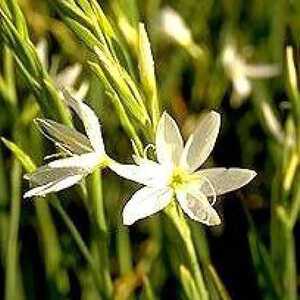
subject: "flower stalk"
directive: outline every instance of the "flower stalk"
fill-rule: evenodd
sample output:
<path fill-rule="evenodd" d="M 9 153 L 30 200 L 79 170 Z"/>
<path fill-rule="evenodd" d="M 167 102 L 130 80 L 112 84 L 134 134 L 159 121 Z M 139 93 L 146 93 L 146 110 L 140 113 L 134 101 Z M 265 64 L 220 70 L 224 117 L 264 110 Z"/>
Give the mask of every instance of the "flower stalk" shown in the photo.
<path fill-rule="evenodd" d="M 17 159 L 14 159 L 12 171 L 11 176 L 12 181 L 11 210 L 10 220 L 9 227 L 8 242 L 6 254 L 6 267 L 5 296 L 5 300 L 12 300 L 18 298 L 18 294 L 20 291 L 18 288 L 18 280 L 17 276 L 18 262 L 18 236 L 20 215 L 21 199 L 20 183 L 21 181 L 21 166 Z"/>
<path fill-rule="evenodd" d="M 91 174 L 87 180 L 87 186 L 91 210 L 97 228 L 96 233 L 96 240 L 100 265 L 97 267 L 102 270 L 101 274 L 102 276 L 102 280 L 103 290 L 108 300 L 111 297 L 113 290 L 112 280 L 110 274 L 108 250 L 108 234 L 107 225 L 105 217 L 105 209 L 103 201 L 101 171 L 98 169 Z"/>
<path fill-rule="evenodd" d="M 96 267 L 95 261 L 94 260 L 89 250 L 81 236 L 75 225 L 59 202 L 57 198 L 52 198 L 51 203 L 53 207 L 54 207 L 61 217 L 69 230 L 77 245 L 82 254 L 88 263 L 91 269 L 95 284 L 100 294 L 103 294 L 103 291 L 101 287 L 101 281 L 99 277 L 99 271 Z"/>
<path fill-rule="evenodd" d="M 209 299 L 207 291 L 202 272 L 200 269 L 194 245 L 190 228 L 183 214 L 182 210 L 179 205 L 177 205 L 175 201 L 172 201 L 165 209 L 164 211 L 170 218 L 174 224 L 180 235 L 184 243 L 190 260 L 191 266 L 193 272 L 200 297 L 200 299 L 205 300 Z"/>

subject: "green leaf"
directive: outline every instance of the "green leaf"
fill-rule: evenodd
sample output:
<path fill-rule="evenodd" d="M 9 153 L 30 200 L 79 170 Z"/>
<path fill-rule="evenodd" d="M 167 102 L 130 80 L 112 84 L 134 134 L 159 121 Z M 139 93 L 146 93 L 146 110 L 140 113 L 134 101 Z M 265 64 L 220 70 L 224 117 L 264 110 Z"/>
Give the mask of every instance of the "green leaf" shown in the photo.
<path fill-rule="evenodd" d="M 144 283 L 143 287 L 143 291 L 144 295 L 143 299 L 151 300 L 155 300 L 158 298 L 156 297 L 151 284 L 148 277 L 146 276 L 144 276 L 143 279 L 143 283 Z"/>
<path fill-rule="evenodd" d="M 68 17 L 79 22 L 84 26 L 90 29 L 94 27 L 92 22 L 93 21 L 89 19 L 88 15 L 84 13 L 81 9 L 76 6 L 76 4 L 69 2 L 71 1 L 61 0 L 54 0 L 53 2 L 55 3 L 55 7 L 60 15 L 62 16 L 62 18 Z"/>
<path fill-rule="evenodd" d="M 116 38 L 115 34 L 111 25 L 100 6 L 96 0 L 90 0 L 90 3 L 95 14 L 98 22 L 104 34 L 110 38 Z"/>
<path fill-rule="evenodd" d="M 155 129 L 159 119 L 159 106 L 158 102 L 156 82 L 155 75 L 154 63 L 152 54 L 150 44 L 144 25 L 141 23 L 139 26 L 139 57 L 138 55 L 139 63 L 139 68 L 142 85 L 148 98 L 152 113 L 152 119 Z"/>
<path fill-rule="evenodd" d="M 277 299 L 277 300 L 281 299 L 279 295 L 280 295 L 278 289 L 280 287 L 280 283 L 278 282 L 278 278 L 276 278 L 276 272 L 272 264 L 271 259 L 263 243 L 259 239 L 256 232 L 251 228 L 248 234 L 248 239 L 251 253 L 253 261 L 257 274 L 259 274 L 259 283 L 263 291 L 267 294 L 273 298 L 270 299 Z"/>
<path fill-rule="evenodd" d="M 8 0 L 8 5 L 9 5 L 14 17 L 14 19 L 16 26 L 17 29 L 23 39 L 29 39 L 28 29 L 27 26 L 25 18 L 21 10 L 17 0 Z"/>
<path fill-rule="evenodd" d="M 110 57 L 109 57 L 107 53 L 99 48 L 95 48 L 95 51 L 99 59 L 105 70 L 106 77 L 114 89 L 118 91 L 123 101 L 123 103 L 126 107 L 138 121 L 139 120 L 144 126 L 149 118 L 140 95 L 137 88 L 132 80 L 124 68 L 117 62 Z"/>
<path fill-rule="evenodd" d="M 11 175 L 11 199 L 10 212 L 9 229 L 8 238 L 6 260 L 5 267 L 5 299 L 19 299 L 20 287 L 20 282 L 17 275 L 17 271 L 19 268 L 19 257 L 18 250 L 19 246 L 18 237 L 20 222 L 21 200 L 21 173 L 22 171 L 20 163 L 14 158 L 10 175 Z"/>
<path fill-rule="evenodd" d="M 82 9 L 82 10 L 86 12 L 87 14 L 92 15 L 92 11 L 93 12 L 91 7 L 91 3 L 90 5 L 89 1 L 85 0 L 77 0 L 77 1 L 79 5 Z"/>
<path fill-rule="evenodd" d="M 197 300 L 198 299 L 200 300 L 200 296 L 197 290 L 197 288 L 194 280 L 189 270 L 183 265 L 181 265 L 180 268 L 180 276 L 182 284 L 183 284 L 184 290 L 188 298 L 189 299 L 193 299 Z"/>
<path fill-rule="evenodd" d="M 94 49 L 94 47 L 102 48 L 103 47 L 101 43 L 99 41 L 94 35 L 91 31 L 81 24 L 73 19 L 68 17 L 65 17 L 63 18 L 67 25 L 72 29 L 79 39 L 83 41 L 88 48 L 92 50 Z"/>
<path fill-rule="evenodd" d="M 214 267 L 211 263 L 207 265 L 207 267 L 209 274 L 212 279 L 214 285 L 220 297 L 220 299 L 225 300 L 229 300 L 231 299 L 224 285 Z"/>
<path fill-rule="evenodd" d="M 36 81 L 34 77 L 32 77 L 28 70 L 24 65 L 17 55 L 14 52 L 14 57 L 19 68 L 20 68 L 21 72 L 26 80 L 28 85 L 30 86 L 33 91 L 33 92 L 38 93 L 41 91 L 41 87 L 39 83 Z"/>
<path fill-rule="evenodd" d="M 2 25 L 2 29 L 0 33 L 3 35 L 7 44 L 12 50 L 30 73 L 31 73 L 34 78 L 40 74 L 36 65 L 37 60 L 34 54 L 25 40 L 23 40 L 19 33 L 12 22 L 2 9 L 0 9 L 0 24 Z"/>
<path fill-rule="evenodd" d="M 290 100 L 291 100 L 292 108 L 292 113 L 296 126 L 297 147 L 298 155 L 300 155 L 300 94 L 298 88 L 298 82 L 296 69 L 294 60 L 293 55 L 293 50 L 291 46 L 290 46 L 286 48 L 287 76 L 287 88 Z"/>
<path fill-rule="evenodd" d="M 31 172 L 35 171 L 36 167 L 34 163 L 28 155 L 20 148 L 14 143 L 2 137 L 1 139 L 4 144 L 5 144 L 7 148 L 11 150 L 12 152 L 21 163 L 27 172 Z"/>
<path fill-rule="evenodd" d="M 52 80 L 49 77 L 48 79 L 44 79 L 43 84 L 44 82 L 44 90 L 47 91 L 48 96 L 49 100 L 48 103 L 51 103 L 51 106 L 53 106 L 52 112 L 55 111 L 59 114 L 54 116 L 53 115 L 53 119 L 60 121 L 62 123 L 71 127 L 72 125 L 72 120 L 70 112 L 67 107 L 65 103 L 62 100 L 58 90 L 53 84 Z"/>
<path fill-rule="evenodd" d="M 119 97 L 116 92 L 107 92 L 107 94 L 110 98 L 114 105 L 119 118 L 122 125 L 129 138 L 131 138 L 134 142 L 140 154 L 143 152 L 143 145 L 140 140 L 134 127 L 130 121 L 119 98 Z"/>

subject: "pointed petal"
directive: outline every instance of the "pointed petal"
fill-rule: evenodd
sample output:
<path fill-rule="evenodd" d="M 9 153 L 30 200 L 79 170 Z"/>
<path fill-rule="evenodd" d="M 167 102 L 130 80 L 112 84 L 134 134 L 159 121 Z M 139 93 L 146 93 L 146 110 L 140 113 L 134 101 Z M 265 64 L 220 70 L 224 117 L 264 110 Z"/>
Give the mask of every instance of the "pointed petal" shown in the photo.
<path fill-rule="evenodd" d="M 58 123 L 54 121 L 47 119 L 35 119 L 40 128 L 43 134 L 49 139 L 56 143 L 60 144 L 74 154 L 78 155 L 94 151 L 88 138 L 74 129 Z"/>
<path fill-rule="evenodd" d="M 250 95 L 251 91 L 251 84 L 247 77 L 245 76 L 241 76 L 236 78 L 233 80 L 233 85 L 235 89 L 235 91 L 238 95 L 239 97 L 244 98 L 248 97 Z"/>
<path fill-rule="evenodd" d="M 69 106 L 75 111 L 82 121 L 84 125 L 86 132 L 92 146 L 96 152 L 103 154 L 105 153 L 103 140 L 99 121 L 93 110 L 90 107 L 80 100 L 72 97 L 69 92 L 63 89 L 63 93 L 66 101 Z"/>
<path fill-rule="evenodd" d="M 47 165 L 39 168 L 34 172 L 30 174 L 27 174 L 23 177 L 29 181 L 35 187 L 24 194 L 24 198 L 40 195 L 43 196 L 51 192 L 56 192 L 71 186 L 80 181 L 85 174 L 85 170 L 81 168 L 52 168 Z"/>
<path fill-rule="evenodd" d="M 265 78 L 272 77 L 276 76 L 280 74 L 280 68 L 279 64 L 256 64 L 252 65 L 246 65 L 245 68 L 245 73 L 247 77 L 254 78 Z"/>
<path fill-rule="evenodd" d="M 208 169 L 201 170 L 195 173 L 206 177 L 211 183 L 214 188 L 216 195 L 220 195 L 234 190 L 238 189 L 247 184 L 256 176 L 256 172 L 252 170 L 236 168 L 224 169 L 226 168 L 214 168 Z M 207 196 L 212 196 L 212 190 L 205 181 L 201 188 L 202 192 Z"/>
<path fill-rule="evenodd" d="M 166 186 L 168 177 L 167 173 L 168 171 L 157 163 L 146 159 L 139 165 L 130 164 L 122 164 L 115 162 L 111 163 L 109 166 L 115 173 L 124 178 L 140 183 L 144 185 L 155 187 L 161 187 Z"/>
<path fill-rule="evenodd" d="M 156 143 L 157 159 L 161 164 L 178 165 L 183 149 L 183 141 L 180 132 L 176 123 L 170 115 L 164 112 L 158 124 L 156 136 Z"/>
<path fill-rule="evenodd" d="M 78 89 L 72 91 L 72 93 L 71 93 L 74 97 L 75 98 L 81 100 L 83 100 L 86 96 L 89 90 L 89 83 L 86 81 L 84 81 L 79 87 Z"/>
<path fill-rule="evenodd" d="M 60 181 L 52 182 L 48 184 L 34 188 L 26 192 L 23 197 L 26 198 L 36 196 L 45 196 L 45 195 L 53 192 L 57 192 L 72 186 L 79 182 L 82 178 L 82 175 L 75 175 L 73 176 L 67 177 L 63 179 Z"/>
<path fill-rule="evenodd" d="M 207 199 L 203 193 L 199 193 L 193 195 L 182 190 L 176 193 L 177 198 L 183 210 L 190 218 L 194 220 L 210 226 L 219 225 L 221 222 L 220 218 L 217 213 L 209 203 Z"/>
<path fill-rule="evenodd" d="M 73 88 L 76 82 L 76 81 L 80 74 L 82 70 L 82 66 L 78 63 L 76 63 L 72 65 L 67 67 L 59 73 L 56 77 L 56 81 L 63 86 L 68 89 L 71 88 Z"/>
<path fill-rule="evenodd" d="M 190 136 L 185 146 L 185 148 L 181 158 L 181 165 L 186 169 L 191 172 L 195 170 L 201 166 L 206 160 L 210 154 L 214 146 L 217 136 L 219 132 L 220 124 L 220 114 L 214 111 L 210 111 L 212 112 L 207 113 L 200 122 L 194 134 Z"/>
<path fill-rule="evenodd" d="M 24 179 L 28 180 L 30 181 L 32 185 L 37 186 L 44 185 L 55 181 L 60 180 L 66 177 L 76 175 L 83 174 L 85 170 L 81 168 L 72 167 L 68 168 L 52 168 L 48 165 L 45 165 L 40 167 L 35 171 L 31 173 L 28 173 L 24 175 Z"/>
<path fill-rule="evenodd" d="M 56 160 L 48 164 L 49 167 L 54 168 L 81 168 L 85 170 L 87 171 L 85 172 L 92 172 L 94 168 L 96 168 L 100 161 L 99 162 L 100 159 L 98 153 L 93 152 L 91 153 L 84 154 L 80 155 L 77 155 L 72 157 Z"/>
<path fill-rule="evenodd" d="M 37 54 L 40 61 L 43 66 L 47 71 L 49 67 L 48 62 L 48 46 L 47 41 L 46 39 L 42 39 L 37 43 L 36 48 Z"/>
<path fill-rule="evenodd" d="M 166 207 L 171 200 L 172 195 L 172 191 L 169 189 L 159 189 L 148 187 L 144 187 L 136 192 L 132 197 L 127 203 L 124 208 L 123 213 L 123 221 L 124 225 L 131 225 L 138 220 L 152 215 Z"/>

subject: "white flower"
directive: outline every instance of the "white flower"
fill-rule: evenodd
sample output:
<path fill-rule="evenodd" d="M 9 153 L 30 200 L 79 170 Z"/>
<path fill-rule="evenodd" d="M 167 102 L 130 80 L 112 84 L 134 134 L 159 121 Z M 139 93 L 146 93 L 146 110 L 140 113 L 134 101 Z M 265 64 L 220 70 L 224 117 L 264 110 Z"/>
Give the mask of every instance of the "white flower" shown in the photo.
<path fill-rule="evenodd" d="M 74 129 L 47 119 L 37 119 L 36 121 L 41 129 L 42 133 L 49 139 L 54 142 L 57 147 L 68 157 L 53 161 L 46 165 L 39 168 L 34 172 L 30 174 L 26 174 L 24 178 L 30 180 L 31 184 L 33 188 L 24 194 L 24 198 L 35 196 L 44 196 L 49 193 L 56 192 L 71 186 L 77 183 L 85 176 L 94 171 L 98 167 L 105 166 L 108 162 L 108 157 L 106 156 L 99 121 L 92 109 L 80 100 L 74 98 L 66 91 L 63 92 L 67 103 L 76 113 L 82 121 L 86 132 L 87 137 Z"/>
<path fill-rule="evenodd" d="M 198 58 L 203 55 L 203 50 L 194 42 L 191 31 L 181 16 L 173 9 L 169 7 L 164 7 L 160 12 L 158 18 L 158 30 L 159 30 L 173 40 L 186 49 L 187 52 L 195 58 Z"/>
<path fill-rule="evenodd" d="M 220 115 L 213 111 L 205 116 L 200 123 L 194 134 L 190 136 L 185 146 L 179 130 L 174 120 L 166 113 L 163 114 L 159 122 L 156 137 L 156 148 L 158 163 L 146 158 L 136 158 L 137 165 L 124 165 L 114 162 L 110 166 L 117 174 L 125 178 L 141 183 L 141 184 L 146 185 L 135 193 L 126 205 L 123 211 L 123 221 L 125 225 L 131 225 L 136 221 L 151 215 L 163 209 L 172 201 L 176 198 L 185 213 L 192 219 L 208 225 L 216 225 L 221 223 L 220 219 L 217 213 L 212 206 L 215 202 L 216 196 L 222 194 L 232 191 L 241 187 L 248 183 L 256 174 L 253 170 L 233 168 L 228 169 L 222 168 L 215 168 L 196 171 L 207 159 L 213 148 L 219 131 L 220 123 Z"/>
<path fill-rule="evenodd" d="M 249 96 L 252 88 L 250 79 L 255 79 L 273 77 L 280 73 L 279 64 L 247 64 L 243 57 L 238 54 L 236 50 L 232 45 L 227 45 L 222 54 L 222 62 L 224 66 L 225 70 L 233 83 L 233 87 L 234 91 L 232 101 L 233 106 L 239 106 L 245 98 Z"/>
<path fill-rule="evenodd" d="M 55 56 L 51 57 L 51 65 L 49 66 L 49 57 L 48 45 L 46 39 L 41 39 L 36 46 L 37 53 L 39 58 L 41 62 L 44 67 L 59 86 L 63 87 L 69 91 L 74 98 L 79 99 L 83 99 L 87 94 L 89 88 L 89 84 L 85 81 L 81 83 L 78 89 L 75 88 L 75 84 L 82 71 L 82 66 L 78 63 L 76 63 L 63 69 L 62 71 L 58 72 L 59 62 L 59 57 Z"/>
<path fill-rule="evenodd" d="M 184 45 L 185 46 L 190 45 L 193 41 L 191 33 L 189 29 L 182 18 L 176 11 L 169 7 L 166 7 L 161 10 L 159 17 L 159 21 L 160 29 L 171 38 L 175 40 L 180 44 Z"/>

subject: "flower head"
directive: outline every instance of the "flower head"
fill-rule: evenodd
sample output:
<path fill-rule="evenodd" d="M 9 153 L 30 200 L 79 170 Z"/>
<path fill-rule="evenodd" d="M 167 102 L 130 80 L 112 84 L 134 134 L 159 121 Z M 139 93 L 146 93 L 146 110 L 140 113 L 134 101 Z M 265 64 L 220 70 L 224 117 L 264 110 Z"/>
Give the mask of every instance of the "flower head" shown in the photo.
<path fill-rule="evenodd" d="M 228 75 L 233 83 L 233 87 L 234 91 L 232 101 L 233 106 L 239 106 L 245 98 L 246 99 L 250 95 L 252 87 L 250 79 L 255 79 L 273 77 L 279 74 L 280 72 L 278 64 L 247 64 L 243 57 L 238 54 L 234 46 L 230 45 L 226 46 L 222 54 L 222 62 L 225 69 Z"/>
<path fill-rule="evenodd" d="M 182 18 L 176 11 L 169 7 L 165 7 L 165 8 L 161 10 L 159 18 L 160 28 L 164 33 L 175 40 L 180 44 L 185 45 L 189 45 L 193 42 L 191 32 L 187 26 Z"/>
<path fill-rule="evenodd" d="M 191 30 L 187 25 L 182 17 L 173 9 L 169 7 L 165 7 L 160 11 L 157 24 L 160 31 L 168 37 L 186 49 L 188 53 L 189 53 L 195 58 L 197 58 L 203 54 L 202 50 L 194 41 Z"/>
<path fill-rule="evenodd" d="M 63 92 L 67 103 L 76 113 L 82 121 L 85 129 L 86 136 L 74 129 L 58 123 L 54 121 L 46 119 L 37 119 L 36 121 L 44 135 L 53 142 L 62 152 L 67 157 L 55 160 L 39 168 L 33 173 L 25 175 L 25 179 L 29 180 L 33 188 L 24 194 L 24 198 L 38 195 L 43 196 L 52 192 L 56 192 L 71 186 L 79 182 L 84 177 L 95 170 L 98 167 L 105 166 L 108 161 L 108 157 L 106 156 L 99 122 L 95 114 L 91 108 L 80 100 L 74 98 L 66 91 Z"/>
<path fill-rule="evenodd" d="M 69 91 L 71 95 L 77 99 L 83 99 L 87 94 L 89 88 L 89 84 L 85 81 L 81 83 L 77 90 L 75 87 L 76 82 L 82 71 L 82 67 L 78 62 L 72 65 L 67 67 L 59 72 L 58 73 L 59 60 L 58 56 L 51 56 L 51 63 L 49 67 L 49 57 L 48 44 L 46 39 L 41 39 L 36 46 L 38 56 L 43 66 L 47 70 L 58 85 L 63 87 Z"/>
<path fill-rule="evenodd" d="M 228 169 L 224 168 L 214 168 L 197 171 L 198 168 L 206 161 L 214 146 L 220 127 L 220 115 L 213 111 L 206 114 L 199 124 L 197 129 L 189 138 L 185 145 L 176 123 L 167 112 L 163 114 L 159 122 L 156 137 L 156 149 L 158 162 L 153 161 L 146 158 L 135 158 L 137 165 L 124 165 L 114 162 L 109 166 L 119 175 L 142 184 L 146 185 L 135 193 L 126 205 L 123 211 L 123 221 L 125 225 L 131 225 L 136 221 L 151 215 L 163 209 L 172 201 L 176 198 L 185 213 L 192 219 L 208 225 L 216 225 L 221 223 L 220 219 L 213 207 L 217 196 L 232 191 L 241 187 L 248 183 L 256 174 L 254 171 L 245 169 L 233 168 Z"/>

